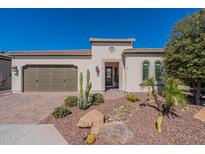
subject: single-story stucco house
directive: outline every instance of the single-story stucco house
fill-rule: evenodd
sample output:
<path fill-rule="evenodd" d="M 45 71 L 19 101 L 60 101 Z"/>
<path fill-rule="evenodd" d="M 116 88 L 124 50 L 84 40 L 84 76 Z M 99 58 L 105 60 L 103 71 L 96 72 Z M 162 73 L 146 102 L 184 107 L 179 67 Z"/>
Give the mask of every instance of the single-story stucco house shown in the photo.
<path fill-rule="evenodd" d="M 20 51 L 10 52 L 12 60 L 12 92 L 43 91 L 79 91 L 79 79 L 81 71 L 84 77 L 84 88 L 86 83 L 85 79 L 87 70 L 90 70 L 92 86 L 92 91 L 104 91 L 108 88 L 117 88 L 122 91 L 129 92 L 143 92 L 144 90 L 140 85 L 143 80 L 149 77 L 159 78 L 161 71 L 161 60 L 164 50 L 160 48 L 132 48 L 135 39 L 131 38 L 125 39 L 110 39 L 90 38 L 91 49 L 85 50 L 67 50 L 35 51 Z"/>
<path fill-rule="evenodd" d="M 0 52 L 0 91 L 3 90 L 10 90 L 11 88 L 11 59 L 6 53 L 2 52 Z"/>

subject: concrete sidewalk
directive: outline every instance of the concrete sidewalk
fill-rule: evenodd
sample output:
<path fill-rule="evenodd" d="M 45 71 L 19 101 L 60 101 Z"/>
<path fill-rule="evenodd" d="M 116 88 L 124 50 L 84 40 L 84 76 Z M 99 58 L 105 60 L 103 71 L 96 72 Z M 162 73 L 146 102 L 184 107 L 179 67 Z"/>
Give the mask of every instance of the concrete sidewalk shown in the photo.
<path fill-rule="evenodd" d="M 41 124 L 37 125 L 33 124 L 27 124 L 23 125 L 19 124 L 0 124 L 0 145 L 65 145 L 69 144 L 67 142 L 52 124 Z"/>

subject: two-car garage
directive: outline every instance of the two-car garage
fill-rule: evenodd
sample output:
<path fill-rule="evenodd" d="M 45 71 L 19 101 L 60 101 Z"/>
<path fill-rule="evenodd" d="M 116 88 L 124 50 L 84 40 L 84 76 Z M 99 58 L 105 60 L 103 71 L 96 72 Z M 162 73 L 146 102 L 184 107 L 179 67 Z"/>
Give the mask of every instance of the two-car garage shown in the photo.
<path fill-rule="evenodd" d="M 79 77 L 80 73 L 86 74 L 87 69 L 89 69 L 91 61 L 92 55 L 91 50 L 37 50 L 33 51 L 23 51 L 11 52 L 10 55 L 12 59 L 12 93 L 29 92 L 75 92 L 79 91 Z M 85 83 L 82 85 L 85 86 Z"/>
<path fill-rule="evenodd" d="M 23 91 L 27 92 L 28 91 L 46 91 L 44 92 L 51 91 L 77 91 L 78 87 L 78 70 L 76 66 L 70 65 L 27 65 L 23 67 Z"/>

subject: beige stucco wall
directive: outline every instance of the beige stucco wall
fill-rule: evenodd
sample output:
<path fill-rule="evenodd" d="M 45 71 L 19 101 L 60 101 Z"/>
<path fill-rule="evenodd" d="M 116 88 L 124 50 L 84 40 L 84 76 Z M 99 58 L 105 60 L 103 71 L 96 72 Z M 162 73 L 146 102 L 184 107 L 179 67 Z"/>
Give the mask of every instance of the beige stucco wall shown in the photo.
<path fill-rule="evenodd" d="M 11 61 L 2 59 L 0 59 L 0 71 L 2 74 L 3 80 L 0 84 L 0 90 L 7 90 L 11 89 Z"/>
<path fill-rule="evenodd" d="M 119 88 L 120 90 L 124 90 L 124 67 L 122 61 L 122 55 L 121 55 L 123 50 L 126 49 L 132 48 L 132 47 L 131 43 L 93 43 L 92 46 L 92 52 L 91 71 L 91 77 L 93 84 L 93 90 L 98 91 L 104 91 L 105 89 L 105 62 L 119 62 Z M 109 50 L 110 47 L 114 47 L 116 50 L 115 52 L 111 53 Z M 97 75 L 96 71 L 96 67 L 98 67 L 100 71 L 99 76 Z"/>
<path fill-rule="evenodd" d="M 40 56 L 42 57 L 36 56 L 32 56 L 28 57 L 24 56 L 17 56 L 19 57 L 15 57 L 15 59 L 12 59 L 12 66 L 17 66 L 19 72 L 17 77 L 13 71 L 12 74 L 12 90 L 15 94 L 16 91 L 17 93 L 22 92 L 23 82 L 23 66 L 27 65 L 31 65 L 35 64 L 42 65 L 48 64 L 49 65 L 74 65 L 78 67 L 78 80 L 81 72 L 83 73 L 84 77 L 84 89 L 85 87 L 85 78 L 87 69 L 91 68 L 90 67 L 91 61 L 91 57 L 74 57 L 58 56 L 60 57 L 54 56 L 56 57 L 48 56 Z M 78 91 L 79 89 L 79 80 L 78 81 Z"/>
<path fill-rule="evenodd" d="M 150 77 L 155 77 L 155 63 L 157 60 L 161 60 L 162 54 L 137 54 L 125 55 L 125 57 L 122 57 L 122 52 L 126 49 L 132 48 L 132 43 L 107 43 L 103 42 L 99 43 L 92 43 L 92 56 L 78 56 L 74 57 L 68 56 L 17 56 L 12 59 L 12 66 L 17 66 L 19 72 L 17 77 L 13 71 L 12 74 L 12 88 L 13 92 L 22 92 L 23 82 L 23 66 L 28 65 L 45 65 L 43 64 L 52 65 L 74 65 L 78 67 L 78 91 L 79 89 L 79 80 L 80 72 L 82 72 L 84 76 L 84 89 L 85 85 L 86 72 L 89 68 L 91 75 L 92 91 L 105 91 L 105 62 L 119 62 L 119 90 L 130 92 L 144 92 L 148 90 L 143 88 L 139 85 L 142 81 L 142 65 L 145 60 L 150 61 Z M 110 47 L 114 47 L 115 51 L 110 53 L 109 49 Z M 96 71 L 96 67 L 98 67 L 100 72 L 98 75 Z"/>
<path fill-rule="evenodd" d="M 150 68 L 149 77 L 155 77 L 155 62 L 159 60 L 161 61 L 161 56 L 163 55 L 157 54 L 159 55 L 147 54 L 149 55 L 141 54 L 137 54 L 133 55 L 127 55 L 125 58 L 125 74 L 126 78 L 125 91 L 130 92 L 147 92 L 148 89 L 144 88 L 144 90 L 140 85 L 143 80 L 142 71 L 143 73 L 143 63 L 145 60 L 149 61 L 150 65 Z"/>

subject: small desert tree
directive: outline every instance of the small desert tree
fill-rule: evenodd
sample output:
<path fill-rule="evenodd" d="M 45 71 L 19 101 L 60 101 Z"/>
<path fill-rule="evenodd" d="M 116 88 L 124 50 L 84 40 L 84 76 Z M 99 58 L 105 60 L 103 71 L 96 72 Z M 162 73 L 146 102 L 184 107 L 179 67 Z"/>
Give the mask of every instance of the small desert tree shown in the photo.
<path fill-rule="evenodd" d="M 178 22 L 174 28 L 171 34 L 170 39 L 165 49 L 165 53 L 163 57 L 163 64 L 165 68 L 166 72 L 168 76 L 172 76 L 181 80 L 184 82 L 192 82 L 194 86 L 194 89 L 196 89 L 196 94 L 194 91 L 195 102 L 198 106 L 200 103 L 201 84 L 205 79 L 205 10 L 202 10 L 198 12 L 193 14 Z"/>

